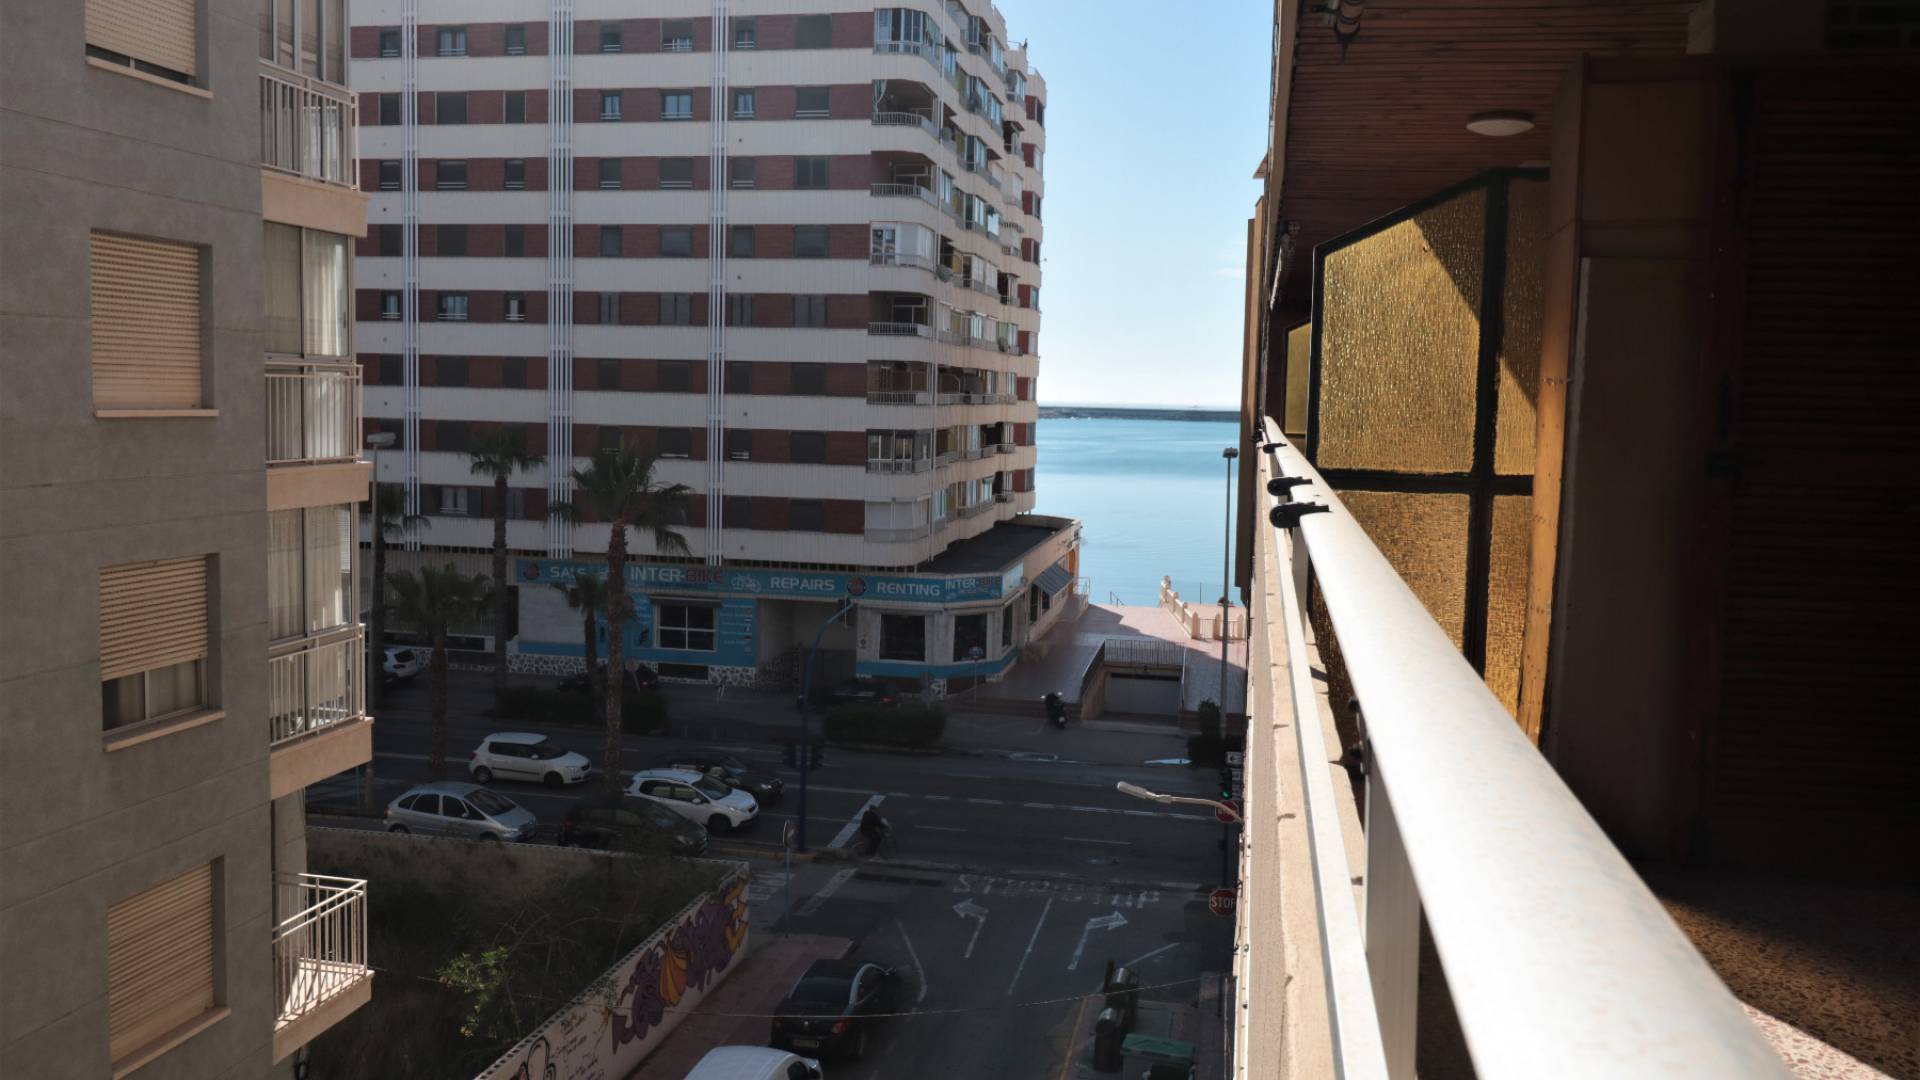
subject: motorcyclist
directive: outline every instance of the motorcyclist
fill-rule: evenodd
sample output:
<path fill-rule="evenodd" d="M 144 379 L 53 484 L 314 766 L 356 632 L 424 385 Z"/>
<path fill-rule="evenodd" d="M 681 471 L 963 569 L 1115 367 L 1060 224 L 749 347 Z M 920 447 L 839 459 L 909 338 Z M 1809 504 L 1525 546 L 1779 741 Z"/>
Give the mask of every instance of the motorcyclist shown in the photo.
<path fill-rule="evenodd" d="M 888 828 L 886 821 L 878 813 L 876 808 L 869 805 L 862 814 L 859 830 L 866 840 L 868 853 L 878 853 L 881 842 Z"/>
<path fill-rule="evenodd" d="M 1042 698 L 1049 720 L 1057 726 L 1065 727 L 1066 710 L 1064 702 L 1060 694 L 1056 691 L 1050 691 Z"/>

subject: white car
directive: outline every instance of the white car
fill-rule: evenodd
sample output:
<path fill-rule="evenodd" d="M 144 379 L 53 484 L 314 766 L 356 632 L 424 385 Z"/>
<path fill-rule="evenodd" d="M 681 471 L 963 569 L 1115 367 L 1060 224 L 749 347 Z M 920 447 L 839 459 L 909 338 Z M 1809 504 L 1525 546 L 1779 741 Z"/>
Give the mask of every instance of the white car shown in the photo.
<path fill-rule="evenodd" d="M 758 805 L 753 796 L 744 791 L 734 790 L 706 775 L 688 770 L 672 769 L 651 769 L 637 772 L 628 785 L 627 794 L 659 803 L 678 814 L 715 832 L 740 828 L 757 817 Z"/>
<path fill-rule="evenodd" d="M 735 1045 L 713 1048 L 683 1080 L 821 1080 L 823 1075 L 819 1061 L 776 1049 Z"/>
<path fill-rule="evenodd" d="M 388 679 L 408 679 L 416 676 L 420 673 L 422 665 L 421 652 L 415 648 L 404 646 L 389 646 L 384 649 L 383 672 Z"/>
<path fill-rule="evenodd" d="M 585 755 L 560 748 L 543 735 L 532 733 L 497 733 L 487 737 L 470 755 L 469 771 L 474 781 L 485 784 L 495 778 L 541 782 L 553 787 L 581 783 L 588 778 L 591 762 Z"/>

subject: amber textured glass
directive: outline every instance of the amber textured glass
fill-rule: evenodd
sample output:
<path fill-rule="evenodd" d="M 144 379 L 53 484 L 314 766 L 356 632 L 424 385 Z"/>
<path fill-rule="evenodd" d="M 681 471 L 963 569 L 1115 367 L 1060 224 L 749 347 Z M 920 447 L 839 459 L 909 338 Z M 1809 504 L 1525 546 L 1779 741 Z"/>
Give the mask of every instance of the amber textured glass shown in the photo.
<path fill-rule="evenodd" d="M 1526 611 L 1532 509 L 1530 496 L 1502 496 L 1494 499 L 1491 535 L 1484 677 L 1490 689 L 1511 714 L 1517 711 L 1520 671 Z"/>
<path fill-rule="evenodd" d="M 1324 258 L 1317 463 L 1321 469 L 1369 469 L 1431 474 L 1467 472 L 1472 465 L 1483 270 L 1485 189 L 1474 189 L 1331 253 Z"/>
<path fill-rule="evenodd" d="M 1535 407 L 1543 329 L 1544 297 L 1544 237 L 1548 195 L 1546 181 L 1516 179 L 1508 185 L 1509 208 L 1506 245 L 1507 267 L 1502 303 L 1504 324 L 1497 389 L 1495 471 L 1501 475 L 1531 475 L 1535 465 Z"/>
<path fill-rule="evenodd" d="M 1373 541 L 1457 646 L 1461 644 L 1465 605 L 1466 545 L 1470 499 L 1465 495 L 1343 491 L 1340 498 Z"/>
<path fill-rule="evenodd" d="M 1283 432 L 1290 438 L 1304 439 L 1307 428 L 1308 412 L 1308 397 L 1310 390 L 1312 325 L 1308 323 L 1299 326 L 1288 332 L 1283 427 Z"/>

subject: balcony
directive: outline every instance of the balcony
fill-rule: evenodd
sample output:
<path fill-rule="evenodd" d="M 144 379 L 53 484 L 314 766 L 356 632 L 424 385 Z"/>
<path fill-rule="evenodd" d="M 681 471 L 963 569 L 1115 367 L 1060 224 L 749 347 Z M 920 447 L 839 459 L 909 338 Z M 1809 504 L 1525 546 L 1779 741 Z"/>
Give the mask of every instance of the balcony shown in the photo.
<path fill-rule="evenodd" d="M 910 126 L 919 128 L 935 139 L 940 139 L 939 129 L 931 118 L 921 114 L 912 112 L 875 112 L 872 116 L 872 123 L 876 126 Z"/>
<path fill-rule="evenodd" d="M 868 403 L 882 405 L 925 405 L 931 402 L 930 394 L 924 390 L 869 390 L 867 394 Z"/>
<path fill-rule="evenodd" d="M 358 625 L 285 645 L 268 659 L 269 705 L 270 787 L 274 799 L 289 795 L 327 778 L 370 761 L 372 719 L 366 715 L 364 700 L 365 641 Z"/>
<path fill-rule="evenodd" d="M 269 361 L 266 374 L 267 456 L 269 466 L 350 462 L 357 459 L 361 442 L 361 374 L 357 364 L 284 363 Z"/>
<path fill-rule="evenodd" d="M 994 501 L 981 501 L 958 508 L 958 518 L 967 519 L 975 517 L 991 509 L 996 505 Z"/>
<path fill-rule="evenodd" d="M 271 933 L 278 1007 L 273 1034 L 273 1060 L 280 1062 L 371 1000 L 372 971 L 369 964 L 367 924 L 366 881 L 309 874 L 275 874 L 275 910 L 279 917 Z"/>
<path fill-rule="evenodd" d="M 932 272 L 936 265 L 933 257 L 909 252 L 888 251 L 870 253 L 870 264 L 876 266 L 894 266 L 918 269 Z"/>
<path fill-rule="evenodd" d="M 1009 491 L 995 492 L 994 499 L 996 503 L 1012 503 L 1014 500 L 1014 493 Z"/>
<path fill-rule="evenodd" d="M 1000 442 L 992 444 L 991 449 L 993 453 L 1001 455 L 1010 455 L 1014 453 L 1014 444 L 1010 442 Z"/>
<path fill-rule="evenodd" d="M 908 474 L 930 471 L 932 464 L 931 460 L 922 458 L 916 459 L 881 458 L 868 460 L 866 468 L 869 473 L 890 474 Z"/>
<path fill-rule="evenodd" d="M 939 205 L 931 188 L 911 183 L 882 182 L 870 184 L 871 194 L 876 197 L 897 197 L 916 198 L 931 205 Z"/>
<path fill-rule="evenodd" d="M 260 161 L 265 168 L 317 182 L 351 189 L 357 186 L 355 95 L 350 91 L 262 61 L 258 74 L 260 105 Z"/>
<path fill-rule="evenodd" d="M 922 524 L 899 527 L 866 527 L 864 537 L 868 542 L 885 543 L 905 542 L 923 539 L 930 535 L 930 525 Z"/>
<path fill-rule="evenodd" d="M 870 322 L 868 331 L 871 336 L 883 336 L 898 337 L 903 336 L 932 337 L 932 328 L 926 324 L 910 322 Z"/>

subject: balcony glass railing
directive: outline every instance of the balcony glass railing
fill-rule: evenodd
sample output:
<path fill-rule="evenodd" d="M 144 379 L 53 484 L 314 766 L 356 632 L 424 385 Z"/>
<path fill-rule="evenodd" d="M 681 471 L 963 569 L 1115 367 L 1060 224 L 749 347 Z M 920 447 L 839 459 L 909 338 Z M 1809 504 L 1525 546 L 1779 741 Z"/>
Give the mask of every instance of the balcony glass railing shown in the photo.
<path fill-rule="evenodd" d="M 357 185 L 355 94 L 345 88 L 262 62 L 258 74 L 260 105 L 260 153 L 262 166 L 317 181 L 350 188 Z"/>
<path fill-rule="evenodd" d="M 326 636 L 269 659 L 269 703 L 270 745 L 276 745 L 364 716 L 364 638 L 358 625 Z"/>
<path fill-rule="evenodd" d="M 272 933 L 277 1002 L 276 1028 L 291 1024 L 321 1008 L 326 1003 L 370 976 L 367 925 L 367 881 L 310 874 L 276 874 L 274 880 L 276 921 Z"/>
<path fill-rule="evenodd" d="M 933 329 L 925 324 L 909 322 L 876 322 L 869 323 L 869 334 L 875 336 L 907 336 L 930 337 Z"/>
<path fill-rule="evenodd" d="M 910 459 L 879 458 L 868 460 L 867 471 L 874 473 L 886 473 L 891 474 L 924 472 L 932 469 L 932 461 L 926 458 Z"/>
<path fill-rule="evenodd" d="M 868 390 L 867 397 L 869 404 L 899 405 L 924 405 L 929 403 L 930 399 L 929 391 L 924 390 Z"/>
<path fill-rule="evenodd" d="M 305 464 L 356 460 L 361 442 L 361 376 L 357 364 L 289 363 L 269 362 L 266 373 L 267 460 L 269 465 Z"/>

